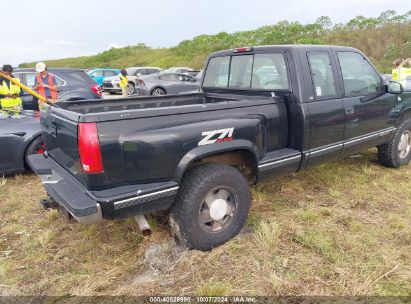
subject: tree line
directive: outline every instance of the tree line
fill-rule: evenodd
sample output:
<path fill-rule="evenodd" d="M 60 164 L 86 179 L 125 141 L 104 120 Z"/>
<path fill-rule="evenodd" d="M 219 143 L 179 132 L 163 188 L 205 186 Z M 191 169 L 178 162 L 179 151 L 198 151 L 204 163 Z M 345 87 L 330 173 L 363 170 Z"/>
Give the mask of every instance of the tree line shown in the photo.
<path fill-rule="evenodd" d="M 273 25 L 268 25 L 252 30 L 233 33 L 222 32 L 214 35 L 200 35 L 190 40 L 186 40 L 171 48 L 151 48 L 142 43 L 122 48 L 113 48 L 93 56 L 87 56 L 46 61 L 51 67 L 81 67 L 85 68 L 102 67 L 153 66 L 166 67 L 182 65 L 197 68 L 201 68 L 208 54 L 216 51 L 243 46 L 283 44 L 330 44 L 350 46 L 360 49 L 369 57 L 381 72 L 386 73 L 392 70 L 392 61 L 398 58 L 411 57 L 411 10 L 401 16 L 393 10 L 382 12 L 379 17 L 370 17 L 358 16 L 345 23 L 334 23 L 328 16 L 321 16 L 314 23 L 302 24 L 298 22 L 281 21 Z M 23 67 L 32 66 L 33 62 L 20 65 Z"/>

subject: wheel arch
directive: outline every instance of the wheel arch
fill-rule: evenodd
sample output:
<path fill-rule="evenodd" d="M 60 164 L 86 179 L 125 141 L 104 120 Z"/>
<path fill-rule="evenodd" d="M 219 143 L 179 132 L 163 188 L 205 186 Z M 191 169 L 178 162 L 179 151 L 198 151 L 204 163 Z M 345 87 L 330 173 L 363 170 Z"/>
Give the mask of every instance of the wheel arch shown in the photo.
<path fill-rule="evenodd" d="M 254 181 L 258 173 L 258 154 L 256 149 L 252 143 L 246 140 L 237 140 L 230 142 L 226 142 L 196 147 L 184 155 L 178 164 L 175 175 L 180 182 L 186 172 L 196 167 L 207 163 L 224 164 L 238 167 L 243 174 L 250 180 Z"/>
<path fill-rule="evenodd" d="M 26 158 L 26 154 L 28 150 L 28 149 L 33 142 L 37 139 L 41 137 L 42 135 L 41 133 L 37 133 L 33 135 L 30 138 L 25 141 L 25 144 L 22 155 L 23 160 L 22 160 L 25 167 L 29 169 Z"/>
<path fill-rule="evenodd" d="M 167 95 L 167 90 L 162 86 L 156 85 L 158 86 L 153 87 L 150 91 L 150 96 L 154 90 L 159 88 L 163 90 L 164 90 L 164 91 Z"/>
<path fill-rule="evenodd" d="M 406 108 L 402 110 L 399 121 L 400 122 L 406 119 L 411 119 L 411 105 Z"/>

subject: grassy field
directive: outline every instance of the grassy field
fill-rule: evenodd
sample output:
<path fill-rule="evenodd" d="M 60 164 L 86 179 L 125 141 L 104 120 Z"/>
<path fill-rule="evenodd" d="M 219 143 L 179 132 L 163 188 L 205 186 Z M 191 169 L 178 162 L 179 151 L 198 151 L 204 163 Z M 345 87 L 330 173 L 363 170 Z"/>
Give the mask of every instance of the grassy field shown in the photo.
<path fill-rule="evenodd" d="M 411 295 L 411 183 L 410 166 L 397 170 L 384 168 L 378 164 L 375 149 L 363 154 L 256 185 L 252 187 L 253 199 L 252 208 L 247 225 L 239 236 L 228 243 L 209 252 L 188 251 L 176 246 L 170 234 L 165 216 L 157 215 L 150 220 L 155 229 L 151 238 L 143 238 L 134 222 L 128 219 L 88 226 L 67 222 L 55 211 L 43 211 L 37 203 L 45 194 L 38 179 L 31 173 L 0 180 L 0 295 L 253 295 Z"/>

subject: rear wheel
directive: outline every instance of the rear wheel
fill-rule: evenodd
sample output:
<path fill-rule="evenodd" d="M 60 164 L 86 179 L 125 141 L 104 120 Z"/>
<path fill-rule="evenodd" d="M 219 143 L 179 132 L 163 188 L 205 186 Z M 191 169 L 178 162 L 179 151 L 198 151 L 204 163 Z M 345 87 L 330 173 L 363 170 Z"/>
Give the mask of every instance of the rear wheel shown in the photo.
<path fill-rule="evenodd" d="M 44 142 L 41 136 L 39 136 L 32 140 L 31 142 L 28 146 L 25 152 L 25 161 L 27 165 L 28 157 L 29 155 L 36 154 L 43 154 L 45 151 L 45 147 Z"/>
<path fill-rule="evenodd" d="M 383 165 L 388 167 L 397 168 L 403 165 L 407 165 L 411 160 L 411 120 L 407 119 L 402 122 L 398 128 L 393 138 L 387 143 L 378 147 L 378 156 L 380 161 Z"/>
<path fill-rule="evenodd" d="M 128 83 L 127 88 L 127 94 L 130 95 L 134 94 L 135 92 L 135 85 L 132 83 Z"/>
<path fill-rule="evenodd" d="M 151 93 L 152 96 L 165 95 L 166 95 L 166 93 L 164 89 L 160 88 L 155 88 Z"/>
<path fill-rule="evenodd" d="M 187 173 L 183 180 L 176 200 L 171 210 L 170 221 L 173 231 L 183 244 L 190 248 L 202 250 L 209 250 L 228 241 L 240 232 L 246 221 L 250 205 L 250 194 L 248 182 L 241 172 L 232 167 L 224 165 L 209 164 L 195 168 Z"/>

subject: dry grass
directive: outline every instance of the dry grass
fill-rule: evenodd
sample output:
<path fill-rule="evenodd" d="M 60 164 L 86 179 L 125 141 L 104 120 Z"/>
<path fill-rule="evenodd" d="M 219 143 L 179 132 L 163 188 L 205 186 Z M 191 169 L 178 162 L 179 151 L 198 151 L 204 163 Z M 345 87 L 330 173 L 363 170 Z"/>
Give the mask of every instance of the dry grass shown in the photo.
<path fill-rule="evenodd" d="M 376 162 L 376 152 L 371 150 L 361 156 L 323 165 L 306 171 L 265 182 L 253 187 L 253 203 L 246 229 L 232 241 L 209 252 L 183 251 L 174 246 L 165 220 L 158 216 L 151 220 L 156 222 L 155 234 L 148 239 L 141 236 L 132 220 L 108 222 L 90 226 L 64 222 L 57 212 L 40 210 L 37 201 L 45 195 L 38 179 L 31 174 L 3 179 L 0 184 L 0 210 L 2 217 L 0 224 L 0 294 L 102 295 L 106 294 L 149 295 L 158 294 L 190 295 L 411 295 L 411 185 L 410 166 L 397 170 L 384 168 Z"/>

